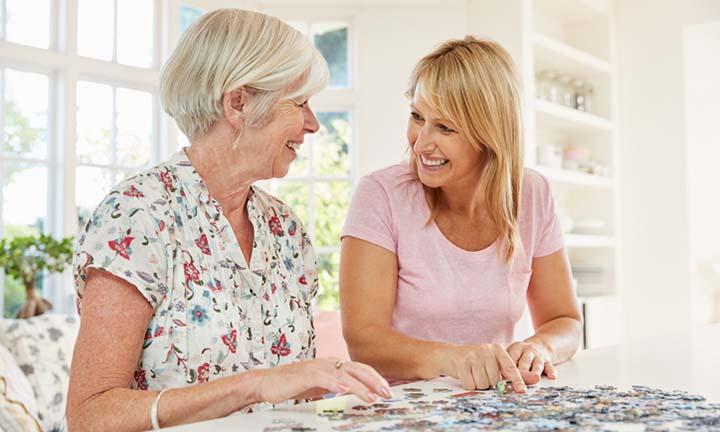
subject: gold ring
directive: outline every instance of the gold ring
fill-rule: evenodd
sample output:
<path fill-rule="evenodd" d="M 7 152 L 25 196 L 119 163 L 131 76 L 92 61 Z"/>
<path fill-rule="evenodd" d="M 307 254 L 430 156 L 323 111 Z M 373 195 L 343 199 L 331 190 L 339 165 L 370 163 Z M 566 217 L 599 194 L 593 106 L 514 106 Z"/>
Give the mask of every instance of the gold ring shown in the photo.
<path fill-rule="evenodd" d="M 341 367 L 345 362 L 342 360 L 336 360 L 334 364 L 335 369 L 340 369 Z"/>

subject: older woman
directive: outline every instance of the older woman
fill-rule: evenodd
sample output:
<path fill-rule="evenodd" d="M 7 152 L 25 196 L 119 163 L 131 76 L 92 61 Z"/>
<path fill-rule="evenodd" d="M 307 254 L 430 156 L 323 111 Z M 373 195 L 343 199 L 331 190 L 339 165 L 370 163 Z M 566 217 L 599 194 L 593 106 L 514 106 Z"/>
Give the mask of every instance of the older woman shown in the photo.
<path fill-rule="evenodd" d="M 203 16 L 186 32 L 164 68 L 161 79 L 161 103 L 193 144 L 170 159 L 117 185 L 96 209 L 79 237 L 74 272 L 82 321 L 73 360 L 67 413 L 70 430 L 143 430 L 214 418 L 288 400 L 302 400 L 329 392 L 352 393 L 369 402 L 390 394 L 387 382 L 367 365 L 333 359 L 314 360 L 315 346 L 310 306 L 318 287 L 316 264 L 311 243 L 301 223 L 289 207 L 252 184 L 257 180 L 285 176 L 306 134 L 317 132 L 319 125 L 307 100 L 327 84 L 327 66 L 317 50 L 300 33 L 278 20 L 262 14 L 238 10 L 221 10 Z"/>
<path fill-rule="evenodd" d="M 511 380 L 515 391 L 524 392 L 526 385 L 537 382 L 543 373 L 554 378 L 554 365 L 571 357 L 578 348 L 581 331 L 581 317 L 571 284 L 570 271 L 551 191 L 546 180 L 538 172 L 522 168 L 520 94 L 510 54 L 495 43 L 469 37 L 447 42 L 423 58 L 415 68 L 408 93 L 411 100 L 407 133 L 411 162 L 393 166 L 364 177 L 358 184 L 343 232 L 340 283 L 344 332 L 352 358 L 367 362 L 388 377 L 408 379 L 448 375 L 459 379 L 466 388 L 487 388 L 504 379 Z M 514 341 L 513 329 L 528 302 L 536 332 L 526 340 Z"/>

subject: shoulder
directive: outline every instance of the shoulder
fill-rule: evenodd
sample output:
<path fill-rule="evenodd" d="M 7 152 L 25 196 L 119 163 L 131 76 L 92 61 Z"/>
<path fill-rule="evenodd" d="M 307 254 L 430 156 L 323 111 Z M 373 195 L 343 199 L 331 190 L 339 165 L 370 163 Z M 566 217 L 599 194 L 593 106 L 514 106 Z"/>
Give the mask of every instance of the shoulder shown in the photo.
<path fill-rule="evenodd" d="M 531 168 L 526 167 L 523 171 L 522 188 L 522 198 L 525 199 L 544 201 L 547 197 L 552 195 L 550 185 L 546 177 L 539 172 Z"/>
<path fill-rule="evenodd" d="M 167 213 L 167 209 L 172 205 L 172 201 L 167 194 L 163 183 L 160 178 L 162 172 L 167 172 L 166 164 L 159 164 L 125 179 L 113 187 L 92 212 L 89 216 L 86 230 L 116 221 L 120 222 L 130 219 L 134 222 L 146 221 L 150 222 L 157 221 L 157 216 Z"/>

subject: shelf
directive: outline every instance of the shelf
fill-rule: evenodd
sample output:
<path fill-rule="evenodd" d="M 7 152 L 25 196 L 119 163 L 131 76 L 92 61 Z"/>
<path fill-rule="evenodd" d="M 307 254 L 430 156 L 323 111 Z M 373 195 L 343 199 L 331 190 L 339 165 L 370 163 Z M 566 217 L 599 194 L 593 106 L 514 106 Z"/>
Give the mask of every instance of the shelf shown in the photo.
<path fill-rule="evenodd" d="M 608 177 L 593 175 L 573 171 L 544 167 L 546 166 L 537 165 L 532 167 L 550 180 L 550 181 L 569 185 L 593 187 L 604 189 L 610 189 L 613 185 L 612 179 Z"/>
<path fill-rule="evenodd" d="M 542 34 L 536 33 L 533 38 L 535 52 L 536 70 L 550 69 L 579 78 L 587 80 L 596 81 L 609 78 L 611 74 L 611 68 L 609 63 L 586 52 L 555 39 Z"/>
<path fill-rule="evenodd" d="M 582 112 L 543 100 L 535 100 L 535 107 L 538 123 L 544 123 L 558 129 L 563 129 L 572 132 L 610 133 L 613 129 L 613 124 L 608 120 L 596 115 Z"/>
<path fill-rule="evenodd" d="M 614 239 L 606 236 L 592 235 L 566 234 L 565 237 L 567 247 L 580 248 L 613 248 L 615 245 Z"/>
<path fill-rule="evenodd" d="M 610 8 L 607 1 L 599 0 L 536 0 L 535 4 L 539 11 L 546 15 L 556 17 L 562 17 L 563 21 L 569 23 L 584 22 L 603 19 L 608 19 L 610 14 L 609 10 Z"/>

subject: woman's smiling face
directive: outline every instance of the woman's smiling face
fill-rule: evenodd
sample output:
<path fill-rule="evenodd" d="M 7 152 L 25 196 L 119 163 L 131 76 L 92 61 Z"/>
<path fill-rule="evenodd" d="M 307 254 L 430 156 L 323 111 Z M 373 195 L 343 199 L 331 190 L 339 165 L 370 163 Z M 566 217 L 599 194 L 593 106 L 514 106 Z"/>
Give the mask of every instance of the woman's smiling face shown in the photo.
<path fill-rule="evenodd" d="M 410 115 L 407 132 L 408 143 L 415 156 L 419 180 L 427 187 L 436 188 L 461 183 L 477 184 L 481 173 L 482 159 L 482 153 L 475 148 L 455 125 L 451 119 L 445 119 L 439 116 L 428 104 L 422 95 L 421 86 L 418 85 L 410 105 Z"/>

